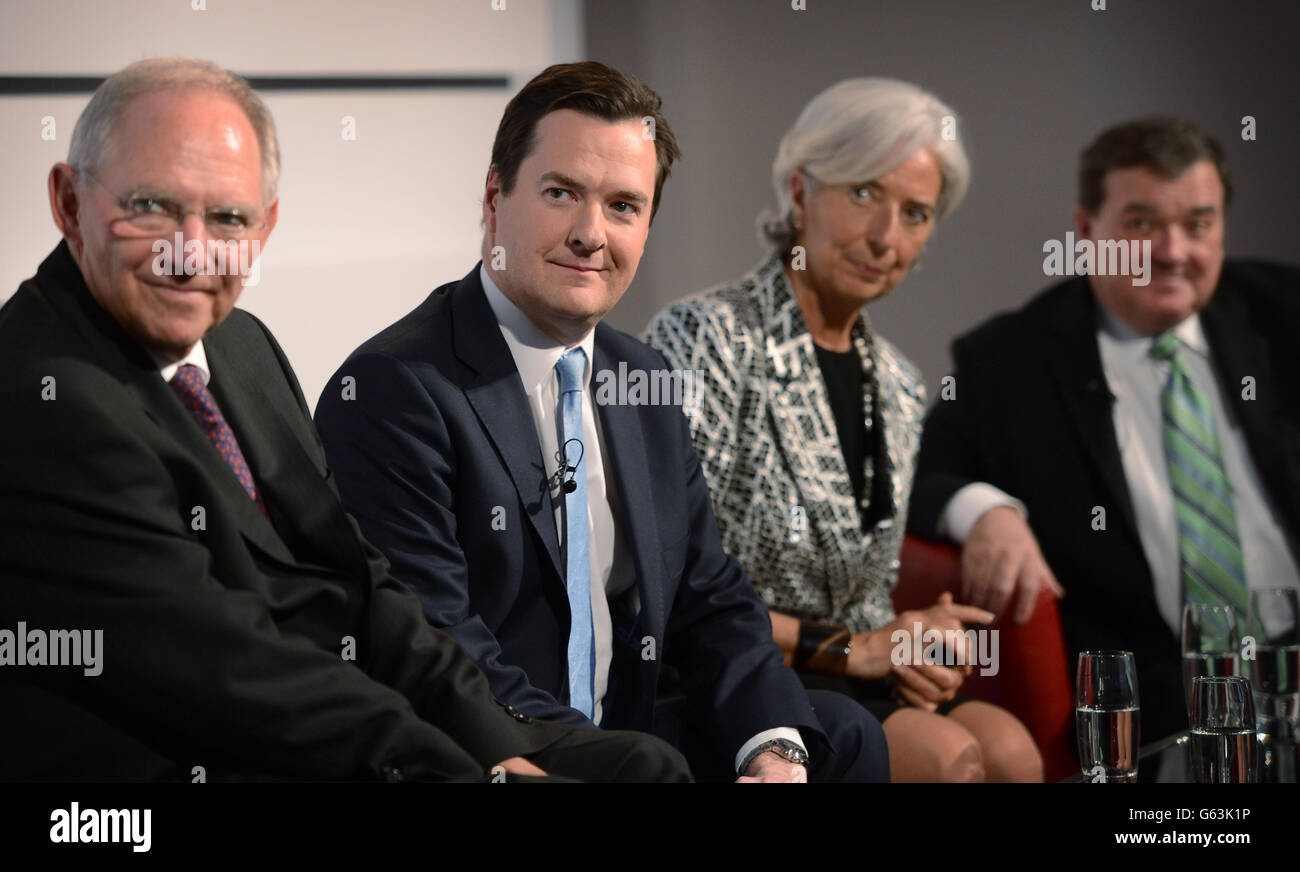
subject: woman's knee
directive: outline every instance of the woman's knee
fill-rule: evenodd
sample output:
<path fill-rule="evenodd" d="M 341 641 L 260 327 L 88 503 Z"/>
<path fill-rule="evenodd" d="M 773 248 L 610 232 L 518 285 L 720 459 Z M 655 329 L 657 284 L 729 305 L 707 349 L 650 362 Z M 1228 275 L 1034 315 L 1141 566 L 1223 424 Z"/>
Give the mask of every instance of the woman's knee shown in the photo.
<path fill-rule="evenodd" d="M 1044 778 L 1044 763 L 1040 752 L 1032 737 L 1022 723 L 1008 715 L 1009 723 L 996 740 L 982 747 L 990 780 L 1013 782 L 1042 782 Z"/>
<path fill-rule="evenodd" d="M 987 776 L 990 781 L 1041 782 L 1044 776 L 1044 766 L 1041 754 L 1034 740 L 1023 723 L 1008 711 L 986 703 L 971 702 L 954 709 L 950 717 L 964 726 L 976 737 L 981 749 Z"/>
<path fill-rule="evenodd" d="M 946 740 L 941 751 L 942 780 L 946 782 L 965 783 L 979 783 L 986 780 L 986 769 L 983 751 L 979 742 L 972 734 L 957 725 L 953 724 L 961 732 Z"/>
<path fill-rule="evenodd" d="M 897 780 L 951 782 L 981 782 L 985 780 L 985 764 L 980 744 L 974 735 L 960 724 L 942 716 L 912 708 L 898 710 L 885 721 L 885 731 L 890 743 L 891 768 Z"/>

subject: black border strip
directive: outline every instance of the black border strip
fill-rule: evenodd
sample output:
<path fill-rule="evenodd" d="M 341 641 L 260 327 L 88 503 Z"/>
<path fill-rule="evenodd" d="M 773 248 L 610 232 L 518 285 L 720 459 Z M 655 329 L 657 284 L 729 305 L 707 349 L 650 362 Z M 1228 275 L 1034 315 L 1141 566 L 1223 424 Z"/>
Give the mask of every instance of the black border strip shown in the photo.
<path fill-rule="evenodd" d="M 509 86 L 509 76 L 501 74 L 479 76 L 437 75 L 410 76 L 396 75 L 245 76 L 252 87 L 260 91 L 407 90 L 502 90 Z M 16 96 L 91 93 L 105 80 L 106 76 L 46 76 L 0 75 L 0 96 Z"/>

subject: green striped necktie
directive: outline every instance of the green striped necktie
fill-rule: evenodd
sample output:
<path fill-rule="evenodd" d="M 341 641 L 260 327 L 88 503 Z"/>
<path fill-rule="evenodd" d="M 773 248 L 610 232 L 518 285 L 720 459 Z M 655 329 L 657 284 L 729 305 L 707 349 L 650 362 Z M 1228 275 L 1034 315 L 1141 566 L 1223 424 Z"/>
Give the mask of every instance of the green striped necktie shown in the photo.
<path fill-rule="evenodd" d="M 1156 359 L 1169 361 L 1172 367 L 1162 395 L 1163 440 L 1172 488 L 1179 537 L 1180 571 L 1185 603 L 1226 604 L 1235 608 L 1239 624 L 1247 612 L 1247 590 L 1237 522 L 1232 503 L 1232 490 L 1224 469 L 1210 400 L 1191 380 L 1182 360 L 1183 343 L 1175 333 L 1166 331 L 1153 342 L 1150 354 Z"/>

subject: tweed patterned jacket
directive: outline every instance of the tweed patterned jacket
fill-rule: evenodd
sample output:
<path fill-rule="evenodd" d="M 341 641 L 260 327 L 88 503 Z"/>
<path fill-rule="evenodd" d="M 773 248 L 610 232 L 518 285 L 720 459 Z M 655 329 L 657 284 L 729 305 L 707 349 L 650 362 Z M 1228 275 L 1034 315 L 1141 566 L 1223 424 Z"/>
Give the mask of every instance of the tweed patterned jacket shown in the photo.
<path fill-rule="evenodd" d="M 896 617 L 889 596 L 897 580 L 900 553 L 925 404 L 925 387 L 918 370 L 889 343 L 873 333 L 864 313 L 853 328 L 852 341 L 864 363 L 864 414 L 876 451 L 866 459 L 863 511 L 876 519 L 868 530 L 863 527 L 810 332 L 787 280 L 779 252 L 773 252 L 740 280 L 716 286 L 675 303 L 652 319 L 644 340 L 662 353 L 674 370 L 694 371 L 704 384 L 689 420 L 725 548 L 741 563 L 768 607 L 802 618 L 834 621 L 857 633 L 880 627 Z"/>

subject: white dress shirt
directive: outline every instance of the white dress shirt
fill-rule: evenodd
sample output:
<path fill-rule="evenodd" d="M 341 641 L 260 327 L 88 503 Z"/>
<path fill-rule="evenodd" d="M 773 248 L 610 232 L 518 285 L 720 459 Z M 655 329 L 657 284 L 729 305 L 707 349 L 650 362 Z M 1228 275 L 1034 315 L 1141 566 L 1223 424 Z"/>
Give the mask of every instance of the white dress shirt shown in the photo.
<path fill-rule="evenodd" d="M 609 599 L 627 594 L 632 610 L 640 610 L 635 588 L 635 570 L 615 508 L 618 504 L 612 472 L 607 466 L 603 438 L 590 387 L 594 358 L 594 330 L 589 332 L 575 345 L 565 347 L 544 333 L 497 287 L 485 265 L 480 265 L 480 277 L 486 297 L 513 358 L 527 396 L 541 450 L 545 470 L 552 483 L 551 496 L 557 533 L 562 544 L 564 534 L 563 503 L 556 473 L 560 466 L 557 454 L 562 423 L 558 417 L 558 378 L 554 369 L 560 357 L 573 347 L 581 347 L 586 355 L 582 398 L 583 448 L 587 479 L 592 620 L 596 652 L 593 720 L 600 725 L 613 652 Z M 742 747 L 736 757 L 737 768 L 749 751 L 770 739 L 786 739 L 804 747 L 797 730 L 781 726 L 758 734 Z"/>
<path fill-rule="evenodd" d="M 1172 490 L 1163 446 L 1162 397 L 1172 364 L 1149 356 L 1154 337 L 1145 336 L 1102 307 L 1097 339 L 1105 378 L 1115 399 L 1112 412 L 1117 442 L 1142 545 L 1152 575 L 1158 610 L 1176 636 L 1181 632 L 1182 587 L 1179 542 Z M 1209 399 L 1219 440 L 1224 469 L 1231 488 L 1248 588 L 1300 585 L 1300 573 L 1252 459 L 1239 421 L 1224 400 L 1220 380 L 1197 314 L 1173 328 L 1186 347 L 1181 350 L 1181 360 L 1193 383 Z M 1023 505 L 998 489 L 979 482 L 960 489 L 947 504 L 940 520 L 940 528 L 959 542 L 964 540 L 972 523 L 986 510 L 998 505 Z"/>
<path fill-rule="evenodd" d="M 201 339 L 190 350 L 185 357 L 180 360 L 167 364 L 151 351 L 149 353 L 159 368 L 160 373 L 164 381 L 170 382 L 182 364 L 192 364 L 198 368 L 205 386 L 210 382 L 210 374 L 204 346 Z"/>

